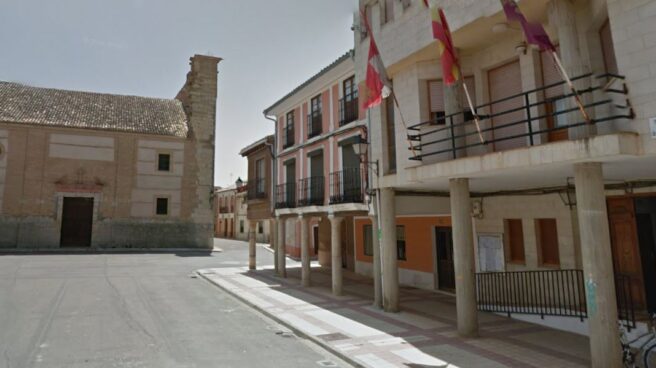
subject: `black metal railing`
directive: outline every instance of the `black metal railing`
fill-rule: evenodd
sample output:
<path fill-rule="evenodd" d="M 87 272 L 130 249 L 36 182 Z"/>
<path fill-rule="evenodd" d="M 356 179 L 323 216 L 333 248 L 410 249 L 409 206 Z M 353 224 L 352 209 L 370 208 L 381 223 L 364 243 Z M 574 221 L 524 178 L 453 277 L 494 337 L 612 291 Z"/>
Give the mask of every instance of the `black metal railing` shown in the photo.
<path fill-rule="evenodd" d="M 282 184 L 276 186 L 276 198 L 275 207 L 279 209 L 286 208 L 292 208 L 296 207 L 296 182 L 290 182 Z"/>
<path fill-rule="evenodd" d="M 574 317 L 582 320 L 588 317 L 583 270 L 571 269 L 569 270 L 546 270 L 503 272 L 485 272 L 476 274 L 476 289 L 478 310 L 499 313 L 506 313 L 509 317 L 513 314 L 525 314 L 545 316 L 553 316 Z M 623 275 L 616 275 L 616 289 L 618 308 L 618 319 L 630 329 L 635 327 L 635 315 L 633 302 L 630 292 L 630 279 Z"/>
<path fill-rule="evenodd" d="M 571 78 L 573 82 L 591 81 L 592 86 L 578 90 L 584 106 L 592 118 L 589 122 L 583 119 L 578 107 L 570 102 L 574 100 L 574 93 L 564 93 L 550 98 L 543 97 L 546 90 L 556 87 L 564 88 L 564 81 L 551 84 L 474 107 L 475 112 L 479 115 L 481 141 L 474 117 L 468 108 L 454 114 L 434 117 L 430 120 L 409 127 L 408 138 L 415 143 L 413 149 L 420 154 L 409 158 L 413 160 L 422 160 L 427 157 L 445 155 L 453 159 L 464 156 L 469 148 L 492 145 L 497 150 L 542 144 L 549 139 L 547 135 L 575 128 L 582 129 L 588 125 L 595 125 L 620 119 L 633 119 L 635 115 L 628 99 L 628 91 L 623 76 L 612 74 L 594 75 L 590 73 Z M 573 120 L 565 124 L 558 125 L 558 120 L 566 117 Z M 621 90 L 613 86 L 621 82 Z M 560 103 L 565 103 L 561 108 L 555 108 Z M 501 118 L 510 122 L 498 122 Z M 617 102 L 618 97 L 623 101 Z"/>
<path fill-rule="evenodd" d="M 261 178 L 253 181 L 249 181 L 248 186 L 247 192 L 247 196 L 248 200 L 263 199 L 267 198 L 266 187 L 266 178 Z"/>
<path fill-rule="evenodd" d="M 320 135 L 322 132 L 322 114 L 320 111 L 316 111 L 308 115 L 307 126 L 307 135 L 308 139 Z"/>
<path fill-rule="evenodd" d="M 284 128 L 283 135 L 283 149 L 285 149 L 291 147 L 295 144 L 295 134 L 294 130 L 293 125 L 289 125 Z"/>
<path fill-rule="evenodd" d="M 358 105 L 358 97 L 354 97 L 349 100 L 342 99 L 339 100 L 339 125 L 340 127 L 350 123 L 358 119 L 359 110 Z"/>
<path fill-rule="evenodd" d="M 325 176 L 316 176 L 299 180 L 299 187 L 298 206 L 320 206 L 324 205 L 325 193 L 324 194 L 325 182 Z"/>
<path fill-rule="evenodd" d="M 359 168 L 353 168 L 349 169 L 345 169 L 342 171 L 330 173 L 330 204 L 353 203 L 360 203 L 364 202 L 367 176 L 366 178 L 366 170 Z"/>

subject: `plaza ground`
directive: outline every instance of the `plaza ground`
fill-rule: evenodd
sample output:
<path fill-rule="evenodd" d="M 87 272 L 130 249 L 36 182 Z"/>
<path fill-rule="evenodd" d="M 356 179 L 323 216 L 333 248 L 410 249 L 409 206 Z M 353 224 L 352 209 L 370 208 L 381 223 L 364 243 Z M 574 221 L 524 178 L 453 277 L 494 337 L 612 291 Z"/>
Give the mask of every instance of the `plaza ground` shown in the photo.
<path fill-rule="evenodd" d="M 68 254 L 0 254 L 0 368 L 33 367 L 65 368 L 84 367 L 294 367 L 349 366 L 331 354 L 293 333 L 200 278 L 195 278 L 194 271 L 201 268 L 239 267 L 248 264 L 246 243 L 222 240 L 216 244 L 224 251 L 215 252 Z M 259 251 L 259 266 L 271 264 L 272 258 L 268 252 Z"/>

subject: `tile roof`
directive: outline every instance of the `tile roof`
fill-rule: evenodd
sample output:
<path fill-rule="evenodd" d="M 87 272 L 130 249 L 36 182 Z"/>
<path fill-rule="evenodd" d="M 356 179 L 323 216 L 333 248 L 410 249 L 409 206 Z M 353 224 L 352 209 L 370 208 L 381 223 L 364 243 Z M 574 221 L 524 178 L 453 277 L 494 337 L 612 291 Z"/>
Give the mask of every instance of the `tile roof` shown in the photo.
<path fill-rule="evenodd" d="M 62 90 L 57 89 L 33 87 L 15 83 L 0 81 L 0 122 L 89 129 L 105 130 L 182 137 L 186 137 L 188 129 L 186 116 L 181 102 L 174 99 L 162 99 L 133 96 Z"/>
<path fill-rule="evenodd" d="M 281 98 L 268 108 L 264 110 L 264 115 L 269 115 L 269 112 L 290 97 L 326 73 L 331 70 L 344 61 L 350 58 L 354 57 L 355 53 L 354 49 L 351 49 L 327 66 L 322 69 L 316 74 L 311 77 L 300 85 L 287 94 Z"/>

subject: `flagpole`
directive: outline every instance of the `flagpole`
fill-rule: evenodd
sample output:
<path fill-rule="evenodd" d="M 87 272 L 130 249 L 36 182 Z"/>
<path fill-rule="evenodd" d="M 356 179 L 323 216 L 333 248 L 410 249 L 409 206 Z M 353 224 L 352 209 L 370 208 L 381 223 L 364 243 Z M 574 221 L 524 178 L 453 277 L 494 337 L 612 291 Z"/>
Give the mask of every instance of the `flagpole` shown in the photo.
<path fill-rule="evenodd" d="M 475 123 L 477 130 L 479 138 L 482 144 L 487 144 L 487 143 L 483 137 L 482 134 L 480 125 L 480 121 L 477 113 L 473 105 L 472 100 L 469 93 L 467 85 L 464 79 L 463 80 L 463 87 L 469 106 L 470 109 L 474 117 Z"/>
<path fill-rule="evenodd" d="M 392 89 L 391 94 L 398 111 L 401 118 L 402 124 L 406 132 L 405 133 L 408 143 L 409 144 L 414 157 L 416 158 L 417 156 L 414 146 L 408 135 L 408 130 L 407 125 L 399 104 L 398 100 L 394 91 Z"/>
<path fill-rule="evenodd" d="M 557 51 L 552 50 L 551 53 L 556 65 L 561 75 L 564 79 L 574 95 L 575 100 L 581 113 L 588 124 L 593 123 L 585 108 L 581 100 L 579 93 L 573 84 L 570 78 L 564 68 L 556 52 Z"/>

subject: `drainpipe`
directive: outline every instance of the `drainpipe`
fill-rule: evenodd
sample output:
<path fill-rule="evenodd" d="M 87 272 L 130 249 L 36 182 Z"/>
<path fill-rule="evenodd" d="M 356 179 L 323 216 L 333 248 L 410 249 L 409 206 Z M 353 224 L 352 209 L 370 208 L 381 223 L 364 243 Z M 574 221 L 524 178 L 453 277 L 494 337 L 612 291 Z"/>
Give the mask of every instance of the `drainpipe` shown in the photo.
<path fill-rule="evenodd" d="M 275 202 L 275 191 L 277 183 L 277 172 L 276 153 L 277 131 L 277 118 L 268 116 L 265 111 L 263 114 L 265 119 L 273 121 L 275 125 L 274 126 L 274 140 L 272 144 L 265 143 L 269 148 L 270 153 L 272 160 L 272 176 L 273 176 L 271 181 L 272 185 L 271 189 L 270 208 L 271 213 L 275 212 L 274 211 Z"/>

